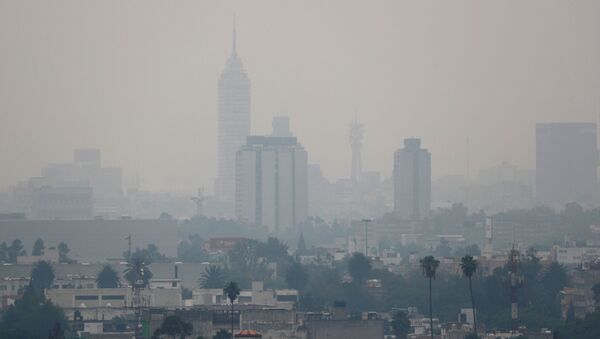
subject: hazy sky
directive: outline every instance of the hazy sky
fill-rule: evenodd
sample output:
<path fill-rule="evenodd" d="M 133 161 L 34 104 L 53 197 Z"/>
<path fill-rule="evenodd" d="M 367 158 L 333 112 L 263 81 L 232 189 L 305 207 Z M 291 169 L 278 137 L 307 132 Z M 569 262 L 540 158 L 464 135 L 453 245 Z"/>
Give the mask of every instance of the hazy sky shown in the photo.
<path fill-rule="evenodd" d="M 39 173 L 40 168 L 50 162 L 69 162 L 74 148 L 100 147 L 105 165 L 121 166 L 128 178 L 139 172 L 142 188 L 191 192 L 200 184 L 212 190 L 216 169 L 217 80 L 230 53 L 233 15 L 237 18 L 238 52 L 252 81 L 252 133 L 269 133 L 272 115 L 290 115 L 293 130 L 308 151 L 310 163 L 319 163 L 325 175 L 334 179 L 349 176 L 350 162 L 348 127 L 356 112 L 366 128 L 363 156 L 364 170 L 380 170 L 385 177 L 391 173 L 393 153 L 406 137 L 420 137 L 432 154 L 433 177 L 465 172 L 466 137 L 470 137 L 472 176 L 476 169 L 506 160 L 526 168 L 534 168 L 534 123 L 558 121 L 596 121 L 600 110 L 600 1 L 422 1 L 345 1 L 268 1 L 21 1 L 0 0 L 0 189 Z"/>

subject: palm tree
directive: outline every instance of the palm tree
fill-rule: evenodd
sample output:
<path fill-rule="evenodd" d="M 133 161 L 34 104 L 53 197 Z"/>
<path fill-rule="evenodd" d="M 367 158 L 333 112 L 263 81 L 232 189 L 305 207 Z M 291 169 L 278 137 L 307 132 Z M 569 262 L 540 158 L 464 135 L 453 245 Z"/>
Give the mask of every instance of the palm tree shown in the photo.
<path fill-rule="evenodd" d="M 118 273 L 108 264 L 103 266 L 96 279 L 96 281 L 98 288 L 118 288 L 120 279 Z"/>
<path fill-rule="evenodd" d="M 225 273 L 223 269 L 215 265 L 210 265 L 200 277 L 199 282 L 200 287 L 205 288 L 220 288 L 224 286 L 225 280 Z"/>
<path fill-rule="evenodd" d="M 149 281 L 153 275 L 151 271 L 149 270 L 148 265 L 142 258 L 133 258 L 129 263 L 128 261 L 127 267 L 124 272 L 124 277 L 131 285 L 133 287 L 137 285 L 139 287 L 148 287 Z"/>
<path fill-rule="evenodd" d="M 231 305 L 231 338 L 234 338 L 234 320 L 233 316 L 234 306 L 234 301 L 236 300 L 240 293 L 240 289 L 237 284 L 236 282 L 231 281 L 224 287 L 223 291 L 227 296 L 230 301 Z"/>
<path fill-rule="evenodd" d="M 469 281 L 469 289 L 473 312 L 474 332 L 475 336 L 477 336 L 477 326 L 475 305 L 472 287 L 472 275 L 476 272 L 478 264 L 476 260 L 472 256 L 468 254 L 461 258 L 460 267 L 465 277 L 467 277 Z"/>
<path fill-rule="evenodd" d="M 440 262 L 432 256 L 426 256 L 420 260 L 420 264 L 422 271 L 423 275 L 429 279 L 429 300 L 430 322 L 430 328 L 431 338 L 433 339 L 434 335 L 433 328 L 433 324 L 432 301 L 432 281 L 435 277 L 435 274 Z"/>

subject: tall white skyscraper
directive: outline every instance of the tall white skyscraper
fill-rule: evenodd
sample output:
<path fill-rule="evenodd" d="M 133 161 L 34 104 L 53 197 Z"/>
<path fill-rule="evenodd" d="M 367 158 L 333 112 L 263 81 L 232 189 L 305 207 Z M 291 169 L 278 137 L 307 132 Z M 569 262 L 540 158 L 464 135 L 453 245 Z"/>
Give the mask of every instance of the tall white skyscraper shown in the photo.
<path fill-rule="evenodd" d="M 294 136 L 248 136 L 246 145 L 237 152 L 236 181 L 236 216 L 243 221 L 267 227 L 271 231 L 278 231 L 290 228 L 306 220 L 308 213 L 308 174 L 307 153 Z M 272 134 L 277 135 L 277 130 Z"/>
<path fill-rule="evenodd" d="M 396 151 L 394 155 L 394 203 L 395 211 L 400 216 L 407 219 L 420 219 L 425 217 L 429 214 L 431 206 L 431 158 L 430 154 L 427 150 L 420 147 L 420 139 L 404 139 L 404 148 Z"/>
<path fill-rule="evenodd" d="M 232 44 L 232 52 L 218 82 L 218 170 L 215 185 L 215 194 L 223 201 L 233 203 L 235 195 L 235 161 L 236 153 L 245 142 L 246 138 L 250 133 L 251 124 L 250 93 L 251 83 L 236 52 L 236 30 L 234 26 Z"/>

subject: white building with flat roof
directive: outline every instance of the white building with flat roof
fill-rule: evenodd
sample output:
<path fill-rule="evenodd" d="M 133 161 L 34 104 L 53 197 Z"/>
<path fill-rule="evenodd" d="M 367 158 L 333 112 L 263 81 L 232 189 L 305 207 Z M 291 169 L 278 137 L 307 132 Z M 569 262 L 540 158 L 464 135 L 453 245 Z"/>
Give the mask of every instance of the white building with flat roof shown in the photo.
<path fill-rule="evenodd" d="M 246 145 L 237 152 L 236 171 L 236 216 L 243 221 L 267 227 L 271 231 L 289 229 L 306 220 L 308 209 L 307 153 L 294 137 L 248 136 Z"/>

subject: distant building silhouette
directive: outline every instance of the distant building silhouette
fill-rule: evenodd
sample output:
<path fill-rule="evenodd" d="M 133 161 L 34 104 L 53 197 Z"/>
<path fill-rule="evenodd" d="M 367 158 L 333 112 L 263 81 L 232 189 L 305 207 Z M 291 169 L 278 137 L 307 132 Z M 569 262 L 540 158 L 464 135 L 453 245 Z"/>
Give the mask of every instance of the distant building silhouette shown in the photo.
<path fill-rule="evenodd" d="M 363 124 L 359 124 L 356 119 L 350 126 L 350 143 L 352 151 L 351 179 L 355 184 L 361 179 L 362 169 L 362 161 L 361 154 L 364 128 Z"/>
<path fill-rule="evenodd" d="M 250 133 L 251 122 L 250 99 L 250 91 L 251 83 L 236 52 L 236 31 L 235 26 L 233 32 L 232 52 L 222 73 L 218 85 L 218 170 L 215 185 L 215 193 L 219 199 L 233 203 L 235 194 L 235 161 L 236 153 L 245 142 L 246 138 Z"/>
<path fill-rule="evenodd" d="M 122 216 L 124 199 L 122 187 L 122 172 L 120 168 L 108 167 L 102 167 L 100 149 L 79 149 L 74 151 L 73 163 L 50 164 L 42 169 L 42 175 L 17 184 L 11 188 L 11 199 L 10 210 L 16 212 L 24 212 L 28 218 L 45 219 L 90 219 L 97 216 L 111 218 Z"/>
<path fill-rule="evenodd" d="M 308 176 L 307 153 L 294 137 L 270 136 L 248 136 L 246 145 L 237 152 L 236 167 L 236 215 L 241 220 L 266 227 L 271 231 L 287 229 L 305 221 L 308 213 Z"/>
<path fill-rule="evenodd" d="M 593 205 L 597 200 L 597 173 L 598 157 L 596 123 L 538 123 L 536 127 L 536 200 L 538 204 L 562 209 L 566 203 L 575 202 L 585 205 Z"/>
<path fill-rule="evenodd" d="M 430 154 L 427 150 L 420 147 L 421 140 L 412 138 L 404 140 L 404 148 L 396 151 L 394 155 L 394 208 L 396 213 L 400 216 L 407 219 L 421 219 L 429 214 L 431 206 L 431 158 Z"/>

